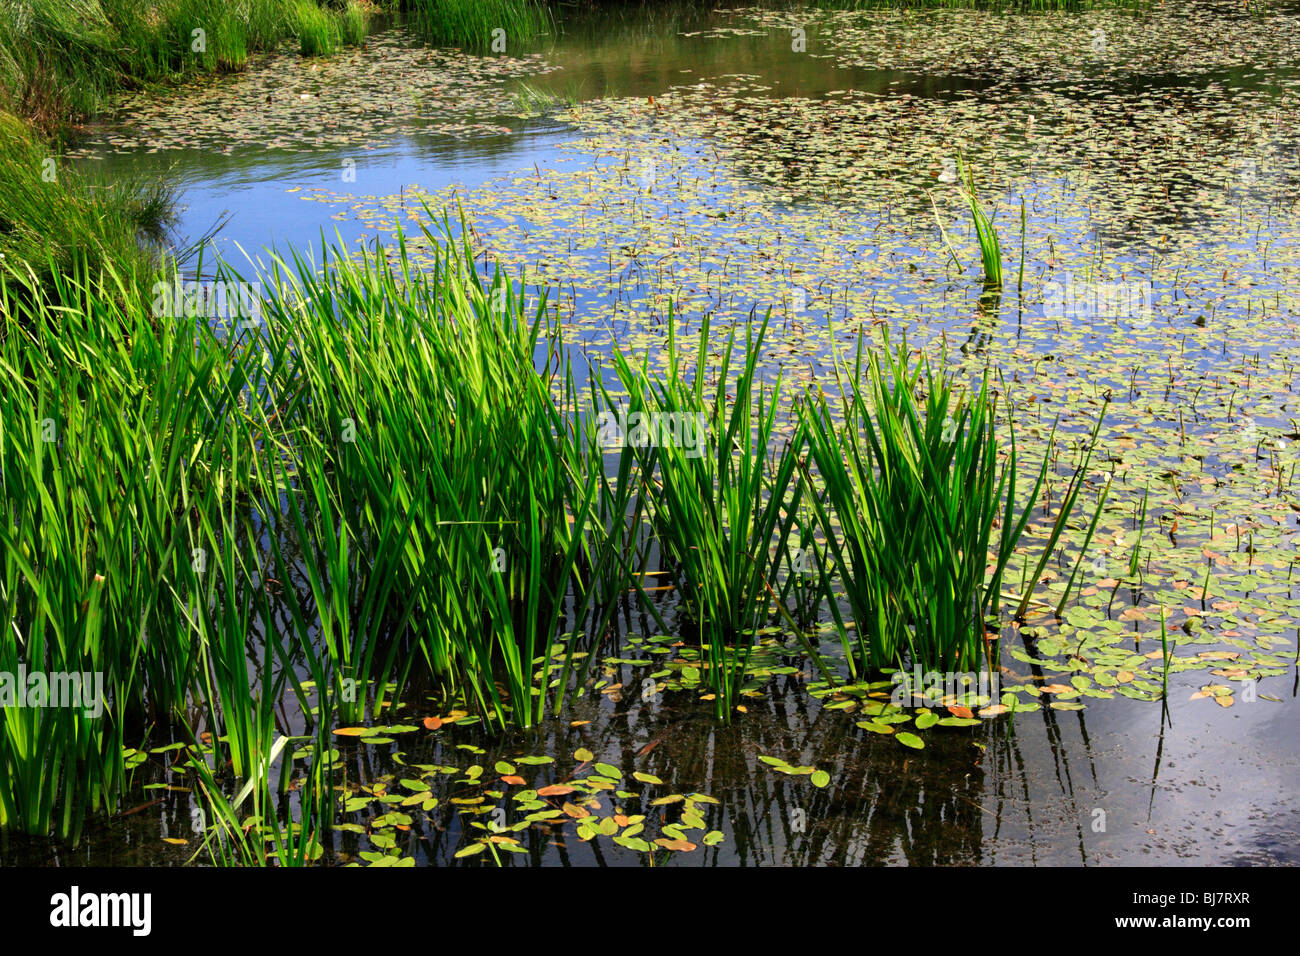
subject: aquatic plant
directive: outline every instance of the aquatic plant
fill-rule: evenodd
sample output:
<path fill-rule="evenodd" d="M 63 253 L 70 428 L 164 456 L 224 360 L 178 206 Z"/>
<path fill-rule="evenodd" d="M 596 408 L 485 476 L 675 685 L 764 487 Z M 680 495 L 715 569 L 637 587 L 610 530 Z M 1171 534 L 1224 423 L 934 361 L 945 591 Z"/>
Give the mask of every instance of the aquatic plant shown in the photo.
<path fill-rule="evenodd" d="M 551 16 L 547 6 L 535 0 L 398 0 L 395 4 L 403 9 L 412 28 L 429 42 L 509 53 L 518 53 L 518 43 L 548 31 L 551 27 Z"/>
<path fill-rule="evenodd" d="M 358 0 L 349 0 L 338 13 L 340 34 L 344 46 L 357 46 L 364 42 L 369 32 L 369 25 L 366 10 Z"/>
<path fill-rule="evenodd" d="M 872 351 L 865 361 L 861 338 L 852 372 L 837 360 L 838 375 L 846 390 L 838 415 L 818 389 L 799 406 L 816 472 L 825 484 L 827 504 L 813 500 L 853 621 L 852 642 L 835 600 L 830 603 L 850 658 L 868 671 L 903 665 L 944 672 L 973 671 L 982 663 L 997 667 L 997 638 L 986 631 L 986 621 L 1000 608 L 1003 576 L 1049 473 L 1046 456 L 1024 504 L 1016 497 L 1019 460 L 1013 432 L 1007 460 L 1000 466 L 994 400 L 985 381 L 970 395 L 959 395 L 946 368 L 937 370 L 926 361 L 913 367 L 905 346 L 884 360 Z M 1049 556 L 1073 507 L 1089 458 L 1083 457 L 1043 551 Z M 1042 574 L 1042 563 L 1023 586 L 1027 595 Z"/>
<path fill-rule="evenodd" d="M 6 663 L 33 671 L 83 671 L 101 674 L 106 698 L 103 714 L 83 723 L 75 708 L 4 709 L 0 761 L 6 766 L 5 820 L 35 834 L 49 829 L 52 794 L 60 794 L 59 834 L 74 835 L 87 808 L 114 805 L 122 777 L 121 751 L 126 731 L 148 721 L 166 725 L 183 711 L 200 662 L 185 601 L 176 592 L 181 567 L 191 567 L 189 508 L 216 487 L 243 488 L 223 458 L 233 421 L 225 414 L 225 352 L 211 336 L 197 336 L 191 324 L 156 319 L 138 277 L 104 270 L 40 279 L 31 271 L 7 268 L 0 281 L 0 496 L 7 519 L 0 526 L 0 601 L 7 613 Z M 44 795 L 37 807 L 21 802 L 38 781 Z"/>
<path fill-rule="evenodd" d="M 44 144 L 17 117 L 0 112 L 0 180 L 6 184 L 0 195 L 0 250 L 7 265 L 19 269 L 24 262 L 40 275 L 72 271 L 84 267 L 93 273 L 110 266 L 123 273 L 144 272 L 152 259 L 159 257 L 157 242 L 165 235 L 174 214 L 174 187 L 142 180 L 102 183 L 58 164 L 58 156 Z"/>
<path fill-rule="evenodd" d="M 195 819 L 202 824 L 200 853 L 205 851 L 213 864 L 226 867 L 277 866 L 299 868 L 319 859 L 324 853 L 323 836 L 331 827 L 335 810 L 332 800 L 330 747 L 319 740 L 312 746 L 309 767 L 299 780 L 295 800 L 284 799 L 293 769 L 293 752 L 285 753 L 289 738 L 279 735 L 263 749 L 265 754 L 233 796 L 228 795 L 202 753 L 190 748 L 188 765 L 196 777 L 199 807 Z M 271 785 L 272 765 L 280 760 L 280 782 L 276 788 Z"/>
<path fill-rule="evenodd" d="M 964 169 L 967 187 L 962 194 L 969 204 L 977 241 L 980 250 L 986 293 L 1000 292 L 1003 282 L 1002 257 L 1000 242 L 991 218 L 982 208 L 977 197 L 973 170 Z"/>
<path fill-rule="evenodd" d="M 385 253 L 333 260 L 323 276 L 299 258 L 281 271 L 265 309 L 268 352 L 291 357 L 271 374 L 277 390 L 301 392 L 285 441 L 294 466 L 283 473 L 288 517 L 267 519 L 286 526 L 304 552 L 313 599 L 296 625 L 307 654 L 312 630 L 331 658 L 312 665 L 322 689 L 348 678 L 362 687 L 389 674 L 396 640 L 409 640 L 448 693 L 465 695 L 489 720 L 532 725 L 546 711 L 549 665 L 534 673 L 539 655 L 548 656 L 567 594 L 583 592 L 577 573 L 599 475 L 575 473 L 579 457 L 559 409 L 573 404 L 575 387 L 542 299 L 534 307 L 503 274 L 485 284 L 474 269 L 470 247 L 452 241 L 448 222 L 444 234 L 422 236 L 437 258 L 431 272 L 413 270 L 403 241 L 392 259 Z"/>
<path fill-rule="evenodd" d="M 729 372 L 737 335 L 733 328 L 724 346 L 712 397 L 707 395 L 705 373 L 711 342 L 707 316 L 700 327 L 693 382 L 687 379 L 671 312 L 668 320 L 668 373 L 664 377 L 648 375 L 646 366 L 635 367 L 621 350 L 614 351 L 615 368 L 629 399 L 623 413 L 631 423 L 620 439 L 636 450 L 644 492 L 659 545 L 676 572 L 689 614 L 698 628 L 706 676 L 715 694 L 718 715 L 729 720 L 758 629 L 767 623 L 779 562 L 786 552 L 791 521 L 788 515 L 798 507 L 798 493 L 789 495 L 796 467 L 797 447 L 787 440 L 769 464 L 768 456 L 777 434 L 780 381 L 770 391 L 756 386 L 755 375 L 768 321 L 748 330 L 743 345 L 744 362 L 734 383 Z"/>

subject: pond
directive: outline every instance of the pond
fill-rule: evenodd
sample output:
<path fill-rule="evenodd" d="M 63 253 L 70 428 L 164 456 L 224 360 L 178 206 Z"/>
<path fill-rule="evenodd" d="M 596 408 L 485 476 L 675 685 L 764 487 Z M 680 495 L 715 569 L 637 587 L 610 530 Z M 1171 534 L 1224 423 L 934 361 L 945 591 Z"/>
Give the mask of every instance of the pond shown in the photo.
<path fill-rule="evenodd" d="M 740 713 L 724 727 L 690 678 L 691 646 L 633 610 L 623 615 L 588 693 L 536 731 L 494 738 L 415 695 L 388 728 L 337 737 L 350 794 L 329 860 L 412 859 L 418 865 L 1300 864 L 1299 670 L 1297 300 L 1300 258 L 1300 5 L 1196 1 L 1131 13 L 1013 16 L 957 10 L 844 12 L 661 5 L 565 14 L 557 32 L 485 57 L 421 46 L 398 23 L 374 33 L 364 48 L 313 63 L 290 53 L 254 57 L 246 71 L 130 98 L 78 148 L 79 162 L 107 173 L 148 170 L 181 184 L 179 234 L 251 275 L 277 251 L 393 244 L 399 224 L 417 259 L 427 251 L 419 223 L 463 209 L 475 252 L 548 295 L 569 345 L 605 377 L 614 343 L 662 368 L 669 306 L 683 330 L 740 327 L 772 310 L 759 368 L 788 391 L 834 379 L 835 353 L 884 333 L 973 376 L 989 372 L 1021 440 L 1086 435 L 1105 405 L 1095 470 L 1111 478 L 1102 517 L 1078 565 L 1082 579 L 1062 618 L 1035 612 L 1006 630 L 1001 681 L 1015 712 L 927 729 L 922 749 L 901 746 L 870 696 L 828 690 L 809 656 L 775 626 L 766 638 Z M 182 864 L 196 852 L 192 796 L 165 751 L 148 754 L 139 772 L 139 811 L 92 825 L 74 850 L 8 836 L 5 863 Z M 1005 270 L 1001 294 L 986 289 L 964 183 L 994 220 Z M 1047 573 L 1045 594 L 1066 592 L 1087 531 L 1084 521 Z M 513 830 L 515 842 L 477 843 L 487 819 Z M 1162 609 L 1173 653 L 1162 703 Z M 637 848 L 640 837 L 665 839 L 661 855 Z M 825 627 L 821 651 L 833 658 L 838 644 Z"/>

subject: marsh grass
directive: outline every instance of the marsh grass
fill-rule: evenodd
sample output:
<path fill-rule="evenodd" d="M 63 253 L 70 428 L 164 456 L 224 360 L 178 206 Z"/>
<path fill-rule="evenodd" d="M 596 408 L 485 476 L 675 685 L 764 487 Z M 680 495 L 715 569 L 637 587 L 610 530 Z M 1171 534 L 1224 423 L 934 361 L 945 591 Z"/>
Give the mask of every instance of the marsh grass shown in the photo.
<path fill-rule="evenodd" d="M 668 373 L 664 376 L 650 375 L 645 365 L 638 369 L 620 350 L 613 355 L 620 382 L 629 395 L 628 412 L 677 422 L 677 432 L 669 436 L 651 426 L 648 434 L 623 436 L 636 453 L 650 516 L 664 554 L 676 571 L 688 612 L 698 628 L 707 677 L 716 697 L 715 710 L 727 719 L 735 705 L 757 630 L 768 622 L 780 556 L 784 554 L 801 486 L 794 483 L 796 450 L 788 441 L 768 460 L 776 439 L 780 381 L 769 391 L 754 380 L 768 323 L 747 327 L 739 373 L 733 386 L 730 375 L 737 340 L 734 328 L 727 338 L 711 396 L 702 370 L 709 364 L 710 328 L 706 317 L 698 337 L 694 379 L 688 380 L 676 339 L 675 322 L 670 310 L 668 325 Z M 725 393 L 734 386 L 734 398 L 729 402 Z"/>
<path fill-rule="evenodd" d="M 338 13 L 338 21 L 341 40 L 344 46 L 360 46 L 366 39 L 369 32 L 368 16 L 365 7 L 357 0 L 349 0 L 346 4 Z"/>
<path fill-rule="evenodd" d="M 174 217 L 174 188 L 142 180 L 102 182 L 59 165 L 57 155 L 46 146 L 16 117 L 0 112 L 0 179 L 6 186 L 0 193 L 0 252 L 11 267 L 26 263 L 41 276 L 87 269 L 94 274 L 113 264 L 119 272 L 146 273 L 151 262 L 161 257 L 160 242 L 167 234 Z"/>
<path fill-rule="evenodd" d="M 984 210 L 979 201 L 975 185 L 973 170 L 964 169 L 966 188 L 962 194 L 969 205 L 977 242 L 980 251 L 984 277 L 985 294 L 1001 292 L 1003 282 L 1002 254 L 1000 242 L 991 218 Z"/>
<path fill-rule="evenodd" d="M 997 642 L 986 630 L 986 622 L 998 617 L 1003 576 L 1046 480 L 1049 462 L 1046 457 L 1023 505 L 1017 495 L 1019 460 L 1013 432 L 1005 462 L 999 464 L 995 402 L 985 381 L 970 394 L 959 393 L 944 366 L 912 365 L 905 346 L 883 359 L 873 352 L 865 358 L 861 339 L 853 371 L 836 359 L 845 394 L 837 412 L 818 390 L 799 406 L 811 456 L 826 490 L 826 504 L 813 498 L 852 620 L 853 639 L 835 600 L 830 603 L 849 657 L 869 673 L 890 666 L 913 666 L 945 672 L 997 667 Z M 1025 585 L 1026 596 L 1035 585 L 1072 510 L 1092 451 L 1090 445 L 1066 493 L 1041 563 Z"/>
<path fill-rule="evenodd" d="M 305 54 L 319 55 L 338 46 L 363 42 L 366 33 L 367 9 L 355 0 L 345 4 L 322 6 L 311 0 L 96 0 L 3 0 L 0 11 L 0 108 L 19 115 L 45 134 L 62 134 L 72 125 L 105 109 L 120 90 L 196 71 L 241 71 L 251 53 L 274 48 L 289 37 L 297 37 Z M 304 22 L 311 36 L 302 40 Z"/>
<path fill-rule="evenodd" d="M 629 411 L 678 417 L 679 426 L 608 446 L 597 419 L 619 405 L 599 377 L 581 397 L 556 314 L 519 279 L 476 269 L 466 222 L 414 236 L 427 260 L 417 269 L 404 234 L 394 248 L 273 260 L 258 321 L 246 324 L 155 314 L 146 276 L 105 266 L 44 277 L 9 263 L 0 278 L 0 593 L 15 637 L 1 648 L 3 667 L 103 672 L 107 710 L 97 721 L 60 709 L 7 710 L 0 717 L 0 826 L 75 838 L 87 813 L 115 807 L 124 783 L 123 746 L 138 744 L 149 728 L 194 738 L 206 729 L 204 801 L 227 835 L 209 849 L 226 862 L 310 859 L 316 824 L 285 824 L 269 769 L 280 760 L 282 790 L 291 771 L 282 751 L 286 705 L 293 703 L 323 753 L 335 728 L 392 719 L 417 686 L 445 707 L 468 706 L 493 729 L 534 727 L 587 685 L 616 606 L 633 601 L 668 633 L 655 580 L 672 580 L 720 718 L 734 712 L 758 635 L 778 615 L 799 634 L 828 602 L 849 647 L 836 582 L 854 617 L 856 667 L 875 669 L 914 657 L 928 668 L 969 670 L 989 648 L 983 623 L 995 615 L 1003 570 L 1029 519 L 1018 504 L 1016 444 L 1000 468 L 988 386 L 962 397 L 944 376 L 878 357 L 836 367 L 846 394 L 839 415 L 820 392 L 803 400 L 795 423 L 780 418 L 781 384 L 757 377 L 768 321 L 730 330 L 714 363 L 715 338 L 706 320 L 691 350 L 681 348 L 670 316 L 665 372 L 615 349 L 613 370 Z M 1084 454 L 1029 587 L 1040 577 L 1082 486 Z M 261 834 L 241 844 L 244 789 Z M 1048 456 L 1028 499 L 1038 501 Z M 792 563 L 795 544 L 813 563 Z"/>
<path fill-rule="evenodd" d="M 552 19 L 548 6 L 537 0 L 403 0 L 399 5 L 406 11 L 409 25 L 428 42 L 513 54 L 520 53 L 520 43 L 552 29 Z M 504 41 L 505 50 L 491 49 L 494 40 Z"/>
<path fill-rule="evenodd" d="M 324 855 L 324 840 L 332 822 L 334 809 L 331 801 L 332 765 L 329 746 L 317 741 L 308 767 L 300 779 L 294 800 L 287 796 L 294 762 L 291 753 L 286 753 L 289 737 L 279 736 L 264 748 L 264 756 L 232 796 L 222 784 L 202 753 L 190 753 L 189 765 L 196 780 L 202 820 L 202 843 L 194 858 L 203 852 L 214 865 L 226 867 L 304 867 Z M 272 787 L 273 764 L 280 760 L 280 784 Z"/>
<path fill-rule="evenodd" d="M 299 0 L 292 9 L 292 16 L 294 31 L 298 39 L 301 54 L 306 57 L 331 56 L 340 45 L 342 39 L 339 26 L 335 16 L 329 11 L 321 8 L 314 0 Z"/>
<path fill-rule="evenodd" d="M 337 687 L 341 677 L 380 686 L 393 677 L 394 640 L 412 640 L 430 672 L 449 694 L 462 695 L 492 723 L 532 726 L 547 710 L 550 688 L 565 684 L 551 675 L 552 644 L 562 613 L 581 620 L 589 603 L 581 570 L 592 550 L 589 525 L 600 475 L 578 473 L 582 459 L 575 436 L 559 409 L 576 403 L 576 387 L 543 298 L 533 306 L 501 272 L 486 281 L 475 272 L 471 249 L 450 239 L 449 221 L 443 234 L 422 236 L 436 251 L 432 271 L 413 270 L 402 240 L 396 254 L 334 261 L 322 276 L 301 259 L 286 267 L 266 308 L 269 352 L 292 358 L 273 373 L 273 387 L 283 394 L 300 390 L 299 417 L 286 437 L 294 472 L 284 474 L 292 534 L 306 555 L 314 603 L 296 624 L 306 648 L 306 630 L 319 625 L 329 659 L 312 664 L 319 687 Z"/>
<path fill-rule="evenodd" d="M 64 708 L 4 711 L 0 756 L 12 794 L 26 790 L 17 781 L 43 780 L 43 794 L 59 793 L 66 815 L 51 820 L 48 801 L 6 808 L 7 822 L 29 832 L 74 836 L 86 808 L 114 805 L 122 778 L 121 750 L 126 734 L 149 722 L 166 725 L 182 713 L 201 661 L 184 604 L 174 597 L 179 565 L 190 560 L 186 505 L 222 482 L 238 487 L 223 453 L 231 421 L 222 412 L 224 358 L 218 345 L 172 323 L 156 323 L 136 277 L 108 272 L 56 277 L 51 283 L 11 268 L 0 279 L 0 377 L 0 495 L 7 519 L 0 527 L 0 594 L 15 641 L 5 645 L 30 670 L 85 670 L 103 673 L 108 703 L 103 717 L 85 726 Z"/>

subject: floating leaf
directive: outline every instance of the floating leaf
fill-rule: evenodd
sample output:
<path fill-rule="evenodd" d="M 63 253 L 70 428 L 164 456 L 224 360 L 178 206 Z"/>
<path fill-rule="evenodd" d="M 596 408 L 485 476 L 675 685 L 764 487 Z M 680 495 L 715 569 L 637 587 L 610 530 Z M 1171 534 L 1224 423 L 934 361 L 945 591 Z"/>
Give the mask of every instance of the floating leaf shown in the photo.
<path fill-rule="evenodd" d="M 575 792 L 577 788 L 563 784 L 553 784 L 537 789 L 537 795 L 541 797 L 563 796 Z"/>

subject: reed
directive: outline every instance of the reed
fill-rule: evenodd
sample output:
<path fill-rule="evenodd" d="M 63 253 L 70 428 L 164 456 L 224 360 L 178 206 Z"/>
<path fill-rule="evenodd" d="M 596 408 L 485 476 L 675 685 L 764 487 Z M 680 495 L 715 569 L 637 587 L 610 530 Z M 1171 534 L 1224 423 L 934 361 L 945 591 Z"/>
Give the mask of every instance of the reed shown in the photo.
<path fill-rule="evenodd" d="M 950 374 L 925 362 L 913 367 L 904 346 L 885 361 L 872 352 L 865 362 L 862 339 L 852 373 L 836 359 L 841 381 L 849 383 L 838 415 L 818 390 L 800 404 L 801 421 L 817 471 L 826 489 L 826 503 L 812 499 L 853 619 L 854 640 L 843 637 L 851 659 L 868 672 L 891 666 L 918 666 L 931 671 L 972 671 L 982 662 L 997 667 L 997 643 L 984 626 L 1000 605 L 1001 581 L 1048 474 L 1046 457 L 1024 505 L 1016 497 L 1019 463 L 1013 431 L 1006 461 L 1000 467 L 995 404 L 985 381 L 971 395 L 958 395 Z M 1044 554 L 1050 553 L 1078 494 L 1067 494 Z M 848 629 L 834 600 L 830 607 L 843 635 Z M 1026 595 L 1042 574 L 1042 563 L 1026 585 Z M 1087 465 L 1086 457 L 1074 475 L 1080 484 Z"/>
<path fill-rule="evenodd" d="M 192 326 L 155 317 L 138 277 L 106 270 L 96 274 L 58 275 L 50 282 L 10 267 L 0 278 L 0 393 L 0 496 L 7 519 L 0 528 L 0 596 L 15 641 L 5 643 L 11 663 L 42 671 L 82 670 L 102 674 L 107 700 L 103 715 L 86 725 L 67 708 L 4 712 L 6 799 L 31 789 L 25 781 L 44 780 L 40 804 L 9 806 L 5 820 L 30 832 L 74 836 L 86 809 L 114 806 L 122 779 L 121 750 L 127 731 L 138 734 L 145 723 L 168 724 L 183 712 L 201 660 L 184 603 L 177 595 L 182 566 L 190 567 L 189 505 L 221 485 L 240 486 L 224 453 L 232 422 L 223 409 L 225 358 L 215 339 L 196 336 Z M 55 822 L 48 816 L 51 793 L 59 793 L 65 815 Z"/>
<path fill-rule="evenodd" d="M 436 259 L 430 271 L 414 270 L 403 238 L 393 259 L 381 254 L 334 260 L 321 276 L 301 259 L 285 267 L 267 304 L 267 340 L 270 354 L 292 355 L 291 363 L 275 371 L 275 389 L 302 394 L 287 442 L 293 464 L 289 509 L 293 538 L 320 562 L 307 564 L 313 599 L 297 626 L 313 628 L 319 615 L 330 663 L 318 663 L 327 687 L 344 678 L 366 683 L 391 676 L 395 640 L 412 640 L 430 672 L 450 695 L 464 695 L 489 721 L 531 726 L 547 711 L 551 647 L 568 596 L 584 614 L 587 592 L 580 573 L 599 475 L 576 473 L 581 457 L 560 409 L 576 404 L 576 388 L 542 300 L 534 308 L 500 272 L 487 284 L 475 272 L 471 249 L 452 240 L 449 221 L 442 235 L 423 234 Z"/>
<path fill-rule="evenodd" d="M 620 381 L 630 398 L 625 412 L 633 426 L 623 440 L 636 451 L 642 483 L 659 545 L 675 570 L 688 613 L 699 630 L 700 645 L 718 716 L 729 719 L 740 689 L 757 630 L 768 622 L 780 558 L 787 551 L 792 514 L 799 504 L 799 484 L 791 495 L 798 446 L 786 441 L 769 463 L 769 450 L 776 444 L 780 381 L 769 392 L 754 382 L 768 320 L 756 330 L 749 326 L 743 346 L 744 361 L 733 384 L 729 371 L 737 342 L 734 328 L 725 344 L 712 396 L 707 395 L 705 375 L 711 343 L 707 317 L 699 334 L 693 382 L 688 380 L 677 344 L 674 319 L 670 311 L 668 326 L 668 375 L 650 376 L 646 364 L 637 369 L 620 350 L 613 355 Z M 727 391 L 734 387 L 734 399 L 727 401 Z"/>
<path fill-rule="evenodd" d="M 430 42 L 514 54 L 519 52 L 521 43 L 552 29 L 551 15 L 546 4 L 532 0 L 403 0 L 399 5 L 406 11 L 408 21 L 414 30 Z"/>
<path fill-rule="evenodd" d="M 837 599 L 828 601 L 858 670 L 916 661 L 928 669 L 971 670 L 981 654 L 997 660 L 983 625 L 998 616 L 1002 573 L 1029 520 L 1018 496 L 1015 439 L 1001 468 L 988 385 L 960 397 L 948 376 L 897 357 L 835 364 L 846 391 L 838 415 L 819 391 L 803 399 L 793 431 L 780 418 L 781 384 L 758 379 L 768 320 L 729 332 L 716 364 L 707 319 L 692 350 L 682 349 L 670 314 L 665 373 L 614 350 L 614 373 L 628 401 L 620 406 L 598 375 L 582 401 L 555 315 L 521 278 L 480 274 L 467 239 L 448 218 L 389 249 L 273 259 L 259 321 L 241 324 L 161 306 L 178 275 L 112 265 L 35 268 L 6 260 L 0 275 L 0 591 L 14 637 L 0 648 L 0 668 L 102 673 L 106 710 L 94 719 L 66 707 L 0 713 L 0 826 L 75 838 L 87 814 L 115 807 L 124 782 L 123 748 L 154 728 L 185 733 L 210 766 L 198 771 L 208 811 L 228 825 L 215 854 L 226 861 L 308 861 L 331 814 L 321 780 L 306 824 L 281 823 L 289 773 L 279 719 L 295 699 L 323 754 L 333 728 L 388 718 L 418 688 L 470 706 L 494 729 L 536 726 L 584 682 L 615 607 L 632 596 L 664 626 L 646 579 L 651 571 L 671 574 L 723 720 L 735 709 L 757 633 L 778 614 L 798 631 L 812 621 L 838 579 L 855 622 L 853 647 Z M 1042 573 L 1079 495 L 1090 454 L 1083 454 L 1027 591 Z M 632 427 L 611 444 L 600 419 L 618 411 Z M 259 830 L 242 845 L 244 790 Z M 1048 473 L 1048 455 L 1027 498 L 1036 503 Z M 244 281 L 224 268 L 216 281 Z"/>
<path fill-rule="evenodd" d="M 337 13 L 341 39 L 344 46 L 359 46 L 365 41 L 369 32 L 369 24 L 366 9 L 358 0 L 348 0 L 347 4 Z"/>
<path fill-rule="evenodd" d="M 984 277 L 985 293 L 1000 293 L 1003 283 L 1002 254 L 999 240 L 991 218 L 983 209 L 979 202 L 975 186 L 973 170 L 964 169 L 967 189 L 961 193 L 969 204 L 977 241 L 980 251 Z"/>
<path fill-rule="evenodd" d="M 330 830 L 335 808 L 331 800 L 331 760 L 314 756 L 304 774 L 299 778 L 296 799 L 287 798 L 293 760 L 284 753 L 290 738 L 279 736 L 264 748 L 265 755 L 235 795 L 230 797 L 203 756 L 190 753 L 189 765 L 195 776 L 203 826 L 200 850 L 215 865 L 225 867 L 304 867 L 323 856 L 325 834 Z M 280 762 L 280 785 L 273 788 L 271 778 L 276 760 Z M 313 754 L 329 754 L 328 746 L 321 748 L 319 739 Z"/>

